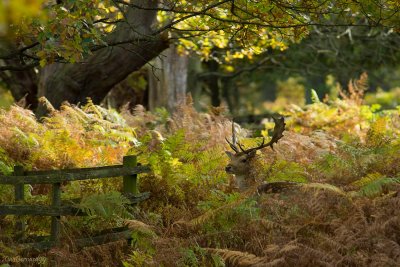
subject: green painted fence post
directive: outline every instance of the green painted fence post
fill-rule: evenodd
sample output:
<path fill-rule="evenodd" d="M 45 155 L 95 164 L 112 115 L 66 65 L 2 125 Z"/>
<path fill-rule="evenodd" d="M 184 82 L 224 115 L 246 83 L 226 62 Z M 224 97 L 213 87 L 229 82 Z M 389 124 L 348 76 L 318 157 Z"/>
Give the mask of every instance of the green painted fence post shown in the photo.
<path fill-rule="evenodd" d="M 52 216 L 51 223 L 51 241 L 55 242 L 57 244 L 59 243 L 60 235 L 60 222 L 61 216 Z M 61 203 L 61 183 L 55 183 L 54 185 L 53 183 L 52 196 L 52 206 L 55 207 L 60 207 Z"/>
<path fill-rule="evenodd" d="M 126 193 L 131 193 L 135 195 L 139 194 L 137 183 L 137 174 L 132 174 L 134 175 L 129 175 L 123 176 L 123 192 Z M 123 166 L 126 167 L 136 167 L 137 165 L 137 157 L 134 155 L 130 156 L 127 156 L 123 157 Z"/>
<path fill-rule="evenodd" d="M 22 216 L 17 216 L 16 223 L 17 240 L 18 239 L 23 239 L 25 234 L 25 229 L 26 223 Z M 24 200 L 24 184 L 16 184 L 15 187 L 15 203 L 18 204 L 23 204 Z M 23 176 L 24 174 L 24 168 L 21 166 L 14 166 L 14 170 L 13 175 L 16 176 Z"/>

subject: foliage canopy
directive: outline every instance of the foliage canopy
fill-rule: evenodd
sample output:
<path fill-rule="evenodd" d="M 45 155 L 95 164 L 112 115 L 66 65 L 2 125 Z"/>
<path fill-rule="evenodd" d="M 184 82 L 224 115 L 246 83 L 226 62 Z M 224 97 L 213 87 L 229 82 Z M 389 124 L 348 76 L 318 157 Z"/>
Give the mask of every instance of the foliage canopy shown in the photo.
<path fill-rule="evenodd" d="M 127 20 L 128 9 L 153 10 L 158 13 L 156 26 L 150 36 L 142 36 L 142 38 L 152 38 L 158 35 L 163 35 L 170 40 L 178 41 L 182 50 L 193 50 L 207 58 L 219 56 L 216 51 L 227 49 L 222 56 L 226 61 L 246 57 L 250 58 L 271 48 L 285 50 L 290 43 L 297 42 L 309 34 L 312 27 L 335 27 L 339 26 L 358 27 L 383 27 L 395 31 L 399 30 L 399 2 L 391 0 L 374 0 L 352 1 L 347 0 L 323 1 L 294 1 L 268 0 L 256 1 L 234 0 L 208 1 L 174 1 L 170 0 L 160 1 L 152 0 L 152 7 L 145 6 L 143 1 L 113 0 L 64 0 L 60 1 L 46 0 L 13 0 L 0 3 L 0 35 L 16 44 L 14 54 L 0 53 L 2 57 L 11 57 L 15 54 L 22 55 L 22 60 L 28 65 L 44 65 L 54 62 L 74 62 L 83 61 L 86 56 L 102 48 L 129 42 L 134 44 L 135 40 L 116 40 L 112 38 L 113 32 L 120 23 Z M 140 29 L 130 29 L 137 32 Z"/>

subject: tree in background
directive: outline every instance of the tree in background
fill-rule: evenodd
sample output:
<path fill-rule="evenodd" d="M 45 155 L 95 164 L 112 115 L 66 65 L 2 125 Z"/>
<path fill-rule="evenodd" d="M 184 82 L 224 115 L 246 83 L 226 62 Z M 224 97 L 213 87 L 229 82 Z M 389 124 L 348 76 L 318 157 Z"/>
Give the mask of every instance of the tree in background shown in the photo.
<path fill-rule="evenodd" d="M 89 96 L 96 103 L 102 101 L 112 87 L 159 55 L 173 43 L 177 45 L 177 52 L 195 51 L 205 60 L 213 59 L 219 63 L 237 58 L 253 58 L 269 49 L 283 51 L 291 44 L 298 42 L 309 34 L 313 27 L 332 28 L 339 26 L 344 27 L 380 27 L 394 31 L 399 31 L 399 16 L 400 3 L 392 0 L 374 0 L 352 1 L 345 0 L 327 1 L 294 1 L 268 0 L 256 1 L 234 0 L 204 1 L 142 0 L 53 0 L 13 0 L 0 3 L 0 60 L 0 77 L 3 84 L 10 89 L 15 99 L 20 99 L 25 96 L 27 103 L 33 109 L 37 107 L 37 98 L 44 95 L 55 107 L 59 107 L 64 100 L 73 103 L 84 103 Z M 217 54 L 213 51 L 224 51 Z"/>
<path fill-rule="evenodd" d="M 218 71 L 205 71 L 199 75 L 203 79 L 213 76 L 218 79 L 231 81 L 230 93 L 226 94 L 231 98 L 238 91 L 244 96 L 240 104 L 237 101 L 233 108 L 242 106 L 251 101 L 253 105 L 260 106 L 262 102 L 275 100 L 277 91 L 282 92 L 283 87 L 295 89 L 293 82 L 289 82 L 290 79 L 296 79 L 297 83 L 306 89 L 307 101 L 311 100 L 310 92 L 313 87 L 322 98 L 329 93 L 331 89 L 336 87 L 336 82 L 343 88 L 347 88 L 348 81 L 359 77 L 361 73 L 365 72 L 369 73 L 369 89 L 374 92 L 377 88 L 390 89 L 399 85 L 400 80 L 397 73 L 400 69 L 399 61 L 400 55 L 400 35 L 392 29 L 380 27 L 369 27 L 365 23 L 365 27 L 341 26 L 329 28 L 313 26 L 310 34 L 297 43 L 293 43 L 286 51 L 269 50 L 251 59 L 229 62 L 219 65 Z M 282 87 L 282 81 L 289 79 L 287 84 Z M 249 84 L 253 84 L 254 90 L 249 91 Z M 219 90 L 225 90 L 220 82 Z M 226 99 L 229 106 L 230 98 Z M 304 79 L 298 80 L 299 76 Z"/>
<path fill-rule="evenodd" d="M 296 73 L 308 78 L 307 79 L 309 87 L 316 88 L 324 87 L 325 79 L 328 75 L 333 75 L 342 87 L 345 88 L 349 80 L 357 77 L 363 72 L 368 72 L 371 86 L 374 90 L 379 85 L 388 88 L 392 87 L 394 81 L 392 75 L 387 69 L 388 68 L 395 70 L 399 68 L 398 61 L 400 57 L 400 34 L 390 29 L 385 29 L 377 27 L 340 27 L 327 29 L 315 27 L 309 36 L 283 53 L 275 53 L 274 58 L 277 63 L 274 69 L 277 73 Z"/>

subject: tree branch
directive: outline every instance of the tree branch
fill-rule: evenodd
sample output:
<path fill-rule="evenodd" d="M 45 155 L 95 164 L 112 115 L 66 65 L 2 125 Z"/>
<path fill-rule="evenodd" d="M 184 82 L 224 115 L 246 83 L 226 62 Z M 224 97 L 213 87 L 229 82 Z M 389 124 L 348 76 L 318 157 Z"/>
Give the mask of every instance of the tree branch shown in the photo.
<path fill-rule="evenodd" d="M 39 66 L 39 62 L 35 62 L 27 65 L 22 65 L 18 66 L 16 65 L 12 65 L 0 66 L 0 71 L 25 71 L 32 68 Z"/>
<path fill-rule="evenodd" d="M 203 79 L 209 76 L 217 76 L 223 78 L 234 78 L 240 75 L 245 72 L 250 72 L 255 70 L 259 68 L 263 65 L 269 60 L 270 60 L 270 57 L 266 57 L 257 62 L 257 63 L 247 67 L 242 68 L 233 73 L 228 74 L 219 72 L 205 72 L 197 75 L 197 76 L 199 79 Z"/>
<path fill-rule="evenodd" d="M 32 44 L 19 49 L 7 55 L 1 56 L 3 55 L 0 55 L 0 59 L 5 59 L 5 60 L 14 58 L 23 54 L 25 51 L 35 47 L 39 45 L 39 42 L 34 42 Z"/>

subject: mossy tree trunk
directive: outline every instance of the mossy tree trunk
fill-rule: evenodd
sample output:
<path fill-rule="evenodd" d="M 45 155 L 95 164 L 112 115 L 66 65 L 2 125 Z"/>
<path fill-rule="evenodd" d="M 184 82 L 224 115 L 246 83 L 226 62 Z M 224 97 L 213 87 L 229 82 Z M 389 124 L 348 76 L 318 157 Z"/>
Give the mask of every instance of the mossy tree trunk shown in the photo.
<path fill-rule="evenodd" d="M 38 97 L 44 96 L 57 108 L 65 101 L 72 103 L 85 103 L 88 96 L 92 99 L 94 103 L 100 103 L 111 89 L 117 84 L 123 80 L 131 73 L 139 69 L 167 48 L 169 44 L 166 37 L 160 35 L 154 34 L 151 25 L 154 25 L 157 12 L 150 9 L 157 7 L 159 1 L 153 0 L 137 0 L 138 4 L 151 10 L 130 8 L 126 12 L 126 22 L 121 22 L 108 38 L 108 43 L 118 44 L 101 49 L 97 51 L 82 63 L 71 64 L 55 63 L 47 66 L 41 71 L 38 89 Z M 46 111 L 44 107 L 39 106 L 38 115 L 43 115 Z"/>
<path fill-rule="evenodd" d="M 183 104 L 185 100 L 185 95 L 187 91 L 188 77 L 188 63 L 189 65 L 188 57 L 184 55 L 179 55 L 175 46 L 172 46 L 164 52 L 163 52 L 161 56 L 157 58 L 149 68 L 149 109 L 152 110 L 157 107 L 164 106 L 170 111 L 174 110 L 178 104 Z"/>

